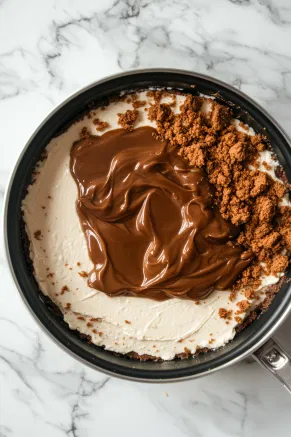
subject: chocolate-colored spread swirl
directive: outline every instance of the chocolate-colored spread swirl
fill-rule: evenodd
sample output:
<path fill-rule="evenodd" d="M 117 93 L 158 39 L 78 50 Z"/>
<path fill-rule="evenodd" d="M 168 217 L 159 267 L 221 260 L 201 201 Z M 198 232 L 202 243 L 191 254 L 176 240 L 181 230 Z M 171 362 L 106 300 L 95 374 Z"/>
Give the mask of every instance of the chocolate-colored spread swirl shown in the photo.
<path fill-rule="evenodd" d="M 228 289 L 252 260 L 252 254 L 235 245 L 231 241 L 238 233 L 238 228 L 224 220 L 213 203 L 212 188 L 208 182 L 204 172 L 200 169 L 192 168 L 167 143 L 156 140 L 153 135 L 155 130 L 149 127 L 141 127 L 130 132 L 122 129 L 110 131 L 101 136 L 91 136 L 75 143 L 71 151 L 71 172 L 78 188 L 77 211 L 87 242 L 89 254 L 94 266 L 89 275 L 88 282 L 90 286 L 112 296 L 129 295 L 161 300 L 174 297 L 198 300 L 207 297 L 213 289 Z"/>

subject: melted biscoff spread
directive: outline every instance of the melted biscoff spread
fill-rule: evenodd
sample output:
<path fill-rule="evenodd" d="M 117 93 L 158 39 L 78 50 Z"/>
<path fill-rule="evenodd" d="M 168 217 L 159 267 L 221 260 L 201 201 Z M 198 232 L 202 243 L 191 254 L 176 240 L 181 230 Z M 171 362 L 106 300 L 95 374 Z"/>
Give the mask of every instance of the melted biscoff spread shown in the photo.
<path fill-rule="evenodd" d="M 95 266 L 89 275 L 88 283 L 91 287 L 102 291 L 111 296 L 125 295 L 144 297 L 159 300 L 176 297 L 196 300 L 205 298 L 215 289 L 227 289 L 234 284 L 240 274 L 250 263 L 254 255 L 231 241 L 239 234 L 239 228 L 222 217 L 213 201 L 213 190 L 203 170 L 190 166 L 188 162 L 177 154 L 177 148 L 170 145 L 169 140 L 161 141 L 155 138 L 157 131 L 151 127 L 132 128 L 128 126 L 127 129 L 119 129 L 108 132 L 101 136 L 89 136 L 75 143 L 71 153 L 71 172 L 78 187 L 77 211 L 86 239 L 90 257 Z"/>

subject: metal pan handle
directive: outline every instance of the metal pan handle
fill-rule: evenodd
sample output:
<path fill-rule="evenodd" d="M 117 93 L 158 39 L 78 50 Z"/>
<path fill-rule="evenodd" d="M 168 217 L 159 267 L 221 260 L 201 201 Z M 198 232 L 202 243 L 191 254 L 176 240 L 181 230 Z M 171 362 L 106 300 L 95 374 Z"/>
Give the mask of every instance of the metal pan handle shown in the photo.
<path fill-rule="evenodd" d="M 291 358 L 289 354 L 285 352 L 283 348 L 272 338 L 271 338 L 253 354 L 254 358 L 274 375 L 288 391 L 291 395 Z"/>

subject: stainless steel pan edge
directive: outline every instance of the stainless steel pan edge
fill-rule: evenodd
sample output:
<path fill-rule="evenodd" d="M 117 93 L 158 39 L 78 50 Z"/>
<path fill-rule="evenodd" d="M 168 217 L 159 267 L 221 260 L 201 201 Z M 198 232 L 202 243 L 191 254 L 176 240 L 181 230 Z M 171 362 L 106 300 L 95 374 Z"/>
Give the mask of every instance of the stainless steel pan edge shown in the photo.
<path fill-rule="evenodd" d="M 15 165 L 10 177 L 6 191 L 4 201 L 4 221 L 3 219 L 5 249 L 8 262 L 14 281 L 24 302 L 34 317 L 45 331 L 54 341 L 71 355 L 90 367 L 100 370 L 109 375 L 141 382 L 171 382 L 191 379 L 209 374 L 238 362 L 251 354 L 265 367 L 269 369 L 286 387 L 291 393 L 291 360 L 287 353 L 273 340 L 268 340 L 283 322 L 291 311 L 291 300 L 284 310 L 284 311 L 267 332 L 258 342 L 246 351 L 224 364 L 195 375 L 183 376 L 167 378 L 146 378 L 136 377 L 132 375 L 128 376 L 120 373 L 99 367 L 90 363 L 75 353 L 55 337 L 39 319 L 28 303 L 16 277 L 10 254 L 8 241 L 7 228 L 7 217 L 10 194 L 15 174 L 25 152 L 31 142 L 36 135 L 51 117 L 54 114 L 67 103 L 85 91 L 98 84 L 101 84 L 113 79 L 125 76 L 129 77 L 138 73 L 169 73 L 187 75 L 194 78 L 201 78 L 233 91 L 238 95 L 247 100 L 269 119 L 289 144 L 291 146 L 290 140 L 287 135 L 275 120 L 258 104 L 242 92 L 217 79 L 204 75 L 182 70 L 170 69 L 148 69 L 144 70 L 135 70 L 106 77 L 83 88 L 69 97 L 54 109 L 53 109 L 28 140 Z"/>

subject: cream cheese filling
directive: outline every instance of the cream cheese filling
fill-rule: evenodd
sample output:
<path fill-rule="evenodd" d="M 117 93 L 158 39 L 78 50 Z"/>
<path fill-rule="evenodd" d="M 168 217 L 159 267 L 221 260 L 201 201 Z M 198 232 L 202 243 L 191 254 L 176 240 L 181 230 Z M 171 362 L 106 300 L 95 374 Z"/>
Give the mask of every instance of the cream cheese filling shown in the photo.
<path fill-rule="evenodd" d="M 196 304 L 192 301 L 175 299 L 159 302 L 144 298 L 126 297 L 109 297 L 103 293 L 88 287 L 85 273 L 90 271 L 93 266 L 88 254 L 86 243 L 79 221 L 75 207 L 77 196 L 77 188 L 70 172 L 70 150 L 74 142 L 79 139 L 80 130 L 84 127 L 92 134 L 99 134 L 93 122 L 94 117 L 109 123 L 109 127 L 101 133 L 118 128 L 117 114 L 132 108 L 132 104 L 120 101 L 111 104 L 104 110 L 98 109 L 94 110 L 94 116 L 86 117 L 72 125 L 66 132 L 50 141 L 46 148 L 48 158 L 38 164 L 38 174 L 33 184 L 28 187 L 28 192 L 22 204 L 25 224 L 30 243 L 30 254 L 33 264 L 35 277 L 42 292 L 53 300 L 60 308 L 69 327 L 91 336 L 93 343 L 109 350 L 121 353 L 135 352 L 141 355 L 145 354 L 160 357 L 167 361 L 186 350 L 195 353 L 196 349 L 205 347 L 216 348 L 223 346 L 234 337 L 238 323 L 233 316 L 231 320 L 222 319 L 218 314 L 219 308 L 236 311 L 238 302 L 246 299 L 242 289 L 233 301 L 229 300 L 230 291 L 214 291 L 209 298 Z M 263 278 L 262 284 L 248 311 L 256 307 L 264 298 L 264 288 L 279 281 L 279 277 L 269 276 Z M 272 168 L 267 172 L 275 179 L 274 169 L 278 164 L 269 151 L 261 152 L 260 160 L 268 163 Z M 136 126 L 155 126 L 155 122 L 149 122 L 143 106 L 140 110 L 141 115 Z M 177 96 L 176 112 L 184 99 L 184 96 Z M 144 93 L 140 93 L 139 98 L 147 101 L 147 108 L 150 100 Z M 207 113 L 210 104 L 205 102 L 203 108 Z M 41 232 L 39 239 L 34 236 L 37 231 Z M 242 312 L 239 316 L 243 319 L 247 314 Z M 240 129 L 238 122 L 234 120 L 234 124 Z M 248 134 L 253 135 L 253 130 L 249 129 Z M 262 164 L 259 169 L 266 171 Z"/>

